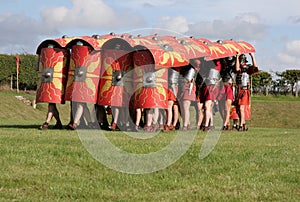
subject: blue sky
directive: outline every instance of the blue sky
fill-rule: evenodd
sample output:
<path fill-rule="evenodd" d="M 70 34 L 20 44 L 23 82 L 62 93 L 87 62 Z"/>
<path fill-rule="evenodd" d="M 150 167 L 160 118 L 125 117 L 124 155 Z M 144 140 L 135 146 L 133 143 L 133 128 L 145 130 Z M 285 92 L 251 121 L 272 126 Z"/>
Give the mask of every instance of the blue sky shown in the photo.
<path fill-rule="evenodd" d="M 74 36 L 100 34 L 106 34 L 111 32 L 120 33 L 126 32 L 135 35 L 141 33 L 145 35 L 153 33 L 183 36 L 193 36 L 197 38 L 206 38 L 211 40 L 226 39 L 244 40 L 254 45 L 256 49 L 256 56 L 260 69 L 266 71 L 283 71 L 287 69 L 300 69 L 300 1 L 296 0 L 275 1 L 271 0 L 254 0 L 250 1 L 228 0 L 153 0 L 64 0 L 39 1 L 35 0 L 0 0 L 1 5 L 0 10 L 0 53 L 9 54 L 29 53 L 34 54 L 39 43 L 46 39 L 53 38 L 58 38 L 63 35 Z"/>

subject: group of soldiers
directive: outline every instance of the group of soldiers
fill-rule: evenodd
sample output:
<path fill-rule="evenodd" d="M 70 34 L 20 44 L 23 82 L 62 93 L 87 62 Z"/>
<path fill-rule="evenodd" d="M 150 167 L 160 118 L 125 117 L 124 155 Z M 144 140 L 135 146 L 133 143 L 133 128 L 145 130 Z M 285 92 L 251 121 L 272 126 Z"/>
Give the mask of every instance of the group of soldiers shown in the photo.
<path fill-rule="evenodd" d="M 167 132 L 178 129 L 186 131 L 192 129 L 208 131 L 214 129 L 213 114 L 214 105 L 217 106 L 223 120 L 222 130 L 233 130 L 233 123 L 238 131 L 247 131 L 248 127 L 245 121 L 250 119 L 250 79 L 252 74 L 257 72 L 258 68 L 254 55 L 255 50 L 249 43 L 241 41 L 221 40 L 214 42 L 202 38 L 198 39 L 189 37 L 179 39 L 175 37 L 154 35 L 134 37 L 128 34 L 117 34 L 111 33 L 107 35 L 98 35 L 78 37 L 64 37 L 57 39 L 44 40 L 36 49 L 39 57 L 37 68 L 40 74 L 41 82 L 37 91 L 36 102 L 48 102 L 48 110 L 45 122 L 39 128 L 43 130 L 47 129 L 52 118 L 56 118 L 56 123 L 53 128 L 59 129 L 64 128 L 56 105 L 70 101 L 71 106 L 69 122 L 65 128 L 75 130 L 83 127 L 96 129 L 141 131 L 150 132 L 162 131 Z M 191 123 L 191 106 L 195 107 L 196 122 L 194 127 Z M 247 62 L 247 53 L 251 57 L 252 65 Z M 112 115 L 110 123 L 107 116 Z"/>

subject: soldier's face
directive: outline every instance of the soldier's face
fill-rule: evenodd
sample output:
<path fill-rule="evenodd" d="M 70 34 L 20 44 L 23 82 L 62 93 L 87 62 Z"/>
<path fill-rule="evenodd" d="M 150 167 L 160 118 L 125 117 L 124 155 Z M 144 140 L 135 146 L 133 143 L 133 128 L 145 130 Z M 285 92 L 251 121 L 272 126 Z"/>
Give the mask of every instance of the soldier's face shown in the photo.
<path fill-rule="evenodd" d="M 200 69 L 201 61 L 197 59 L 193 61 L 193 64 L 192 64 L 195 69 Z"/>

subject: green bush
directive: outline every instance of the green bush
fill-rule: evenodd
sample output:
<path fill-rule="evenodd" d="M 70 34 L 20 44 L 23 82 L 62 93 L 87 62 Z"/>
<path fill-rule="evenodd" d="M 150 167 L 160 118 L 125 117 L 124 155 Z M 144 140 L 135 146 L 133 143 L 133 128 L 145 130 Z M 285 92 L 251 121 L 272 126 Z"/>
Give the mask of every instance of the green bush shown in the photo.
<path fill-rule="evenodd" d="M 38 75 L 36 71 L 36 66 L 38 58 L 36 55 L 22 54 L 24 55 L 19 55 L 20 61 L 20 72 L 18 76 L 19 82 L 19 89 L 24 90 L 36 90 L 37 86 L 38 79 Z M 10 84 L 11 80 L 12 77 L 13 80 L 13 88 L 16 88 L 17 74 L 16 59 L 16 55 L 7 55 L 1 54 L 0 57 L 0 84 L 2 85 L 6 85 Z"/>

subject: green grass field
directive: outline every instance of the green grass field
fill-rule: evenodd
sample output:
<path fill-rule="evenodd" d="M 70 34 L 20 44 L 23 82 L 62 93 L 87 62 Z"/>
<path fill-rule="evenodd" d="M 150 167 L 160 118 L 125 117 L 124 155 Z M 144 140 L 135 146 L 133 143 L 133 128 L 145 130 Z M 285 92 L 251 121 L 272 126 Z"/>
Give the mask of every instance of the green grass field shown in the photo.
<path fill-rule="evenodd" d="M 7 201 L 151 201 L 300 201 L 300 127 L 298 118 L 300 113 L 300 100 L 281 98 L 277 103 L 276 98 L 268 98 L 254 97 L 252 104 L 253 112 L 249 132 L 223 132 L 213 151 L 205 159 L 199 159 L 199 153 L 207 134 L 203 132 L 198 132 L 190 148 L 180 159 L 165 169 L 147 174 L 128 174 L 115 171 L 105 166 L 93 158 L 80 141 L 77 131 L 55 130 L 41 131 L 36 129 L 44 121 L 47 105 L 41 104 L 35 109 L 22 103 L 13 96 L 17 95 L 11 91 L 0 92 L 1 105 L 0 122 L 0 153 L 1 157 L 0 176 L 0 201 Z M 177 133 L 161 133 L 153 138 L 145 140 L 137 140 L 129 137 L 119 132 L 105 132 L 106 137 L 114 144 L 126 151 L 138 153 L 145 153 L 157 151 L 169 144 Z M 68 123 L 68 105 L 59 106 L 64 124 Z M 21 94 L 29 98 L 34 98 L 32 94 Z"/>

